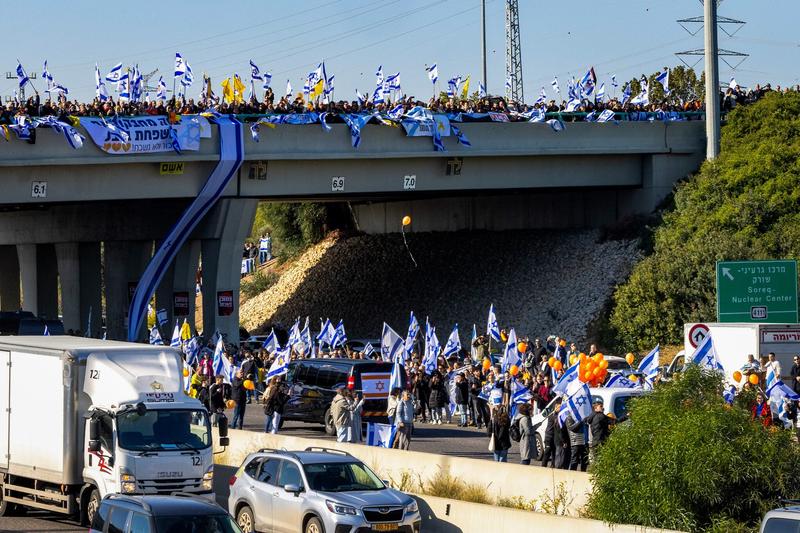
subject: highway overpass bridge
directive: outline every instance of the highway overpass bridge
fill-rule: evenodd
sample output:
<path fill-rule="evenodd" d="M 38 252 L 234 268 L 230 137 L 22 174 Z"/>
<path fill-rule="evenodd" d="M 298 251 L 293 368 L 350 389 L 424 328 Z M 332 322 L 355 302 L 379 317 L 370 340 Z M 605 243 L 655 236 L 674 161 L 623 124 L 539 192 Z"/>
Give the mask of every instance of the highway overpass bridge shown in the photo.
<path fill-rule="evenodd" d="M 651 212 L 681 178 L 696 170 L 705 157 L 705 122 L 567 123 L 565 131 L 555 132 L 546 124 L 514 123 L 467 123 L 460 125 L 473 147 L 458 145 L 453 137 L 443 138 L 447 152 L 433 152 L 431 137 L 406 137 L 401 128 L 367 124 L 363 129 L 360 149 L 352 149 L 347 125 L 333 124 L 327 133 L 318 125 L 278 125 L 274 130 L 262 126 L 258 144 L 245 132 L 244 164 L 223 192 L 222 199 L 189 238 L 156 292 L 156 308 L 167 310 L 168 316 L 194 316 L 195 272 L 202 256 L 204 330 L 218 329 L 237 339 L 240 246 L 249 232 L 258 199 L 350 201 L 360 229 L 370 232 L 398 231 L 402 215 L 412 214 L 416 231 L 471 229 L 598 227 L 632 214 Z M 0 144 L 0 310 L 21 308 L 52 318 L 61 310 L 66 328 L 85 330 L 91 308 L 92 330 L 98 332 L 103 301 L 109 338 L 126 338 L 128 300 L 155 247 L 205 182 L 220 157 L 214 126 L 211 139 L 204 139 L 196 152 L 125 155 L 107 155 L 87 138 L 82 148 L 74 151 L 57 132 L 40 127 L 34 144 L 16 140 Z M 232 309 L 219 304 L 230 296 L 235 304 Z"/>

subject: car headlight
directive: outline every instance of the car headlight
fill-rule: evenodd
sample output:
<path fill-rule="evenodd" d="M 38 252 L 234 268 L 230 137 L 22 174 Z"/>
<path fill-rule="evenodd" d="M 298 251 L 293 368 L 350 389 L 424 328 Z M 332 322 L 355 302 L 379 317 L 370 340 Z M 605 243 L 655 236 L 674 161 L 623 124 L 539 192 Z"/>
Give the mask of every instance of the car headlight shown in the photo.
<path fill-rule="evenodd" d="M 406 513 L 412 514 L 418 512 L 418 505 L 417 501 L 412 499 L 410 503 L 406 505 Z"/>
<path fill-rule="evenodd" d="M 213 466 L 202 476 L 201 488 L 208 491 L 212 490 L 213 484 Z"/>
<path fill-rule="evenodd" d="M 354 507 L 341 504 L 328 500 L 326 500 L 326 505 L 329 510 L 334 513 L 344 515 L 356 515 L 357 511 Z"/>
<path fill-rule="evenodd" d="M 134 475 L 129 473 L 127 470 L 123 470 L 120 475 L 120 491 L 125 494 L 131 494 L 136 492 L 136 479 Z"/>

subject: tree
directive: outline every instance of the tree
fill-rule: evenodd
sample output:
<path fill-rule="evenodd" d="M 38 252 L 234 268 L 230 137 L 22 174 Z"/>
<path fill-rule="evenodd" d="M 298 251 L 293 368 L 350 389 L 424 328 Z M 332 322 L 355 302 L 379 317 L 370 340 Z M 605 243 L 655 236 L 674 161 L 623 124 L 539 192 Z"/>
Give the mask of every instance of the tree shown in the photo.
<path fill-rule="evenodd" d="M 737 107 L 730 115 L 723 129 L 721 156 L 715 161 L 705 162 L 698 173 L 677 187 L 673 206 L 663 213 L 661 222 L 652 235 L 653 252 L 634 268 L 629 279 L 614 292 L 609 319 L 610 336 L 622 350 L 648 349 L 657 343 L 681 343 L 683 323 L 716 320 L 715 283 L 715 261 L 722 260 L 800 258 L 800 95 L 771 93 L 755 104 Z"/>
<path fill-rule="evenodd" d="M 647 76 L 643 74 L 638 78 L 634 78 L 628 82 L 631 86 L 631 94 L 634 98 L 642 90 L 640 81 L 642 76 L 648 79 L 649 94 L 651 102 L 665 102 L 671 105 L 680 105 L 688 101 L 704 98 L 704 75 L 698 78 L 693 69 L 680 65 L 670 69 L 670 76 L 669 83 L 670 95 L 665 98 L 663 86 L 655 79 L 662 71 L 655 72 Z"/>
<path fill-rule="evenodd" d="M 690 531 L 752 531 L 766 511 L 776 506 L 781 498 L 791 498 L 800 495 L 800 479 L 796 474 L 800 465 L 800 450 L 789 431 L 766 427 L 751 418 L 749 407 L 727 406 L 721 397 L 722 376 L 691 365 L 676 381 L 658 386 L 655 391 L 629 403 L 630 421 L 619 425 L 600 449 L 590 471 L 594 485 L 586 510 L 592 518 L 611 522 Z"/>

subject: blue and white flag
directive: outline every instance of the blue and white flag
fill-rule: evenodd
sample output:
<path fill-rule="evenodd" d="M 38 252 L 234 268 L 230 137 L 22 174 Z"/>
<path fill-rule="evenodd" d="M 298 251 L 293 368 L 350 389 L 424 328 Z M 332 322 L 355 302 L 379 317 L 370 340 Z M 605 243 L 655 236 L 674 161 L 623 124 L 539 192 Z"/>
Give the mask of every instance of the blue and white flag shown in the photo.
<path fill-rule="evenodd" d="M 645 376 L 651 379 L 655 377 L 659 372 L 660 358 L 660 346 L 656 345 L 640 362 L 638 366 L 638 371 L 642 373 Z"/>
<path fill-rule="evenodd" d="M 596 100 L 602 102 L 605 98 L 605 83 L 602 83 L 599 87 L 596 94 Z"/>
<path fill-rule="evenodd" d="M 164 345 L 163 341 L 157 327 L 153 326 L 150 331 L 149 342 L 152 345 Z"/>
<path fill-rule="evenodd" d="M 48 325 L 46 323 L 45 325 L 43 335 L 44 336 L 51 336 Z"/>
<path fill-rule="evenodd" d="M 559 119 L 551 119 L 546 121 L 546 122 L 551 128 L 554 132 L 560 132 L 566 130 L 565 125 L 563 121 Z"/>
<path fill-rule="evenodd" d="M 615 119 L 615 113 L 612 109 L 607 109 L 602 111 L 598 117 L 597 120 L 598 123 L 603 123 L 612 121 L 617 122 Z"/>
<path fill-rule="evenodd" d="M 251 58 L 249 62 L 251 69 L 251 79 L 254 80 L 263 80 L 263 76 L 262 76 L 258 67 L 253 61 Z"/>
<path fill-rule="evenodd" d="M 401 104 L 399 104 L 387 112 L 388 116 L 392 119 L 397 120 L 401 119 L 404 112 L 404 106 Z"/>
<path fill-rule="evenodd" d="M 389 390 L 387 395 L 387 399 L 391 395 L 391 391 L 397 388 L 402 389 L 402 379 L 401 375 L 403 370 L 399 359 L 395 359 L 393 364 L 393 368 L 391 373 L 389 385 Z"/>
<path fill-rule="evenodd" d="M 180 348 L 182 343 L 181 342 L 181 329 L 178 320 L 176 320 L 175 327 L 172 334 L 170 345 L 171 347 Z"/>
<path fill-rule="evenodd" d="M 765 381 L 765 387 L 768 389 L 774 385 L 778 381 L 779 377 L 775 375 L 773 368 L 769 368 L 766 374 Z"/>
<path fill-rule="evenodd" d="M 157 87 L 156 99 L 164 101 L 167 100 L 167 87 L 162 75 L 159 79 Z"/>
<path fill-rule="evenodd" d="M 106 81 L 113 83 L 119 83 L 122 73 L 123 66 L 122 63 L 119 63 L 113 67 L 105 77 Z"/>
<path fill-rule="evenodd" d="M 287 100 L 291 100 L 292 96 L 292 84 L 291 86 L 290 80 L 287 79 L 287 81 L 285 97 Z"/>
<path fill-rule="evenodd" d="M 293 348 L 301 339 L 300 334 L 300 318 L 298 317 L 290 330 L 287 345 L 289 348 Z"/>
<path fill-rule="evenodd" d="M 266 91 L 270 86 L 272 77 L 272 73 L 269 71 L 267 71 L 263 74 L 262 89 Z"/>
<path fill-rule="evenodd" d="M 605 385 L 606 388 L 625 388 L 632 389 L 641 388 L 640 385 L 623 376 L 620 374 L 614 374 L 607 382 Z"/>
<path fill-rule="evenodd" d="M 174 75 L 175 79 L 184 75 L 186 71 L 186 61 L 182 58 L 181 54 L 176 52 L 175 56 Z"/>
<path fill-rule="evenodd" d="M 724 388 L 722 394 L 723 398 L 727 404 L 732 405 L 735 399 L 736 394 L 737 390 L 735 386 L 731 385 Z"/>
<path fill-rule="evenodd" d="M 423 365 L 427 374 L 432 374 L 438 365 L 438 357 L 441 350 L 441 346 L 437 336 L 435 327 L 431 327 L 428 346 L 426 352 L 425 358 L 423 361 Z"/>
<path fill-rule="evenodd" d="M 738 83 L 736 81 L 734 76 L 731 76 L 731 78 L 729 84 L 729 88 L 733 90 L 737 90 L 739 87 Z"/>
<path fill-rule="evenodd" d="M 698 346 L 691 357 L 691 362 L 709 370 L 716 371 L 722 371 L 724 370 L 718 358 L 713 344 L 712 335 L 709 333 Z"/>
<path fill-rule="evenodd" d="M 557 76 L 556 78 L 555 76 L 551 82 L 551 86 L 553 90 L 556 94 L 560 94 L 560 90 L 558 80 Z"/>
<path fill-rule="evenodd" d="M 545 103 L 547 97 L 544 86 L 543 88 L 542 86 L 539 96 L 535 102 L 535 104 L 540 104 Z"/>
<path fill-rule="evenodd" d="M 381 87 L 383 86 L 384 79 L 384 75 L 382 67 L 382 65 L 380 65 L 377 70 L 375 74 L 376 76 L 376 86 Z"/>
<path fill-rule="evenodd" d="M 359 105 L 359 106 L 363 106 L 366 100 L 366 98 L 360 93 L 358 89 L 355 90 L 356 94 L 357 101 Z"/>
<path fill-rule="evenodd" d="M 534 110 L 530 113 L 530 117 L 528 122 L 533 123 L 542 123 L 546 122 L 546 111 L 544 107 L 541 107 Z"/>
<path fill-rule="evenodd" d="M 615 75 L 612 75 L 611 78 L 611 84 L 614 88 L 618 87 L 618 83 Z"/>
<path fill-rule="evenodd" d="M 471 143 L 465 134 L 457 127 L 451 122 L 450 127 L 457 140 L 459 144 L 469 147 L 472 147 Z"/>
<path fill-rule="evenodd" d="M 575 422 L 579 422 L 590 415 L 592 411 L 592 401 L 590 392 L 588 386 L 583 382 L 576 380 L 571 383 L 567 389 L 567 398 L 562 404 L 558 419 L 562 425 L 570 414 Z"/>
<path fill-rule="evenodd" d="M 192 70 L 190 66 L 187 61 L 185 64 L 185 72 L 183 76 L 180 81 L 181 85 L 186 88 L 191 87 L 194 79 Z M 184 92 L 185 95 L 185 88 Z"/>
<path fill-rule="evenodd" d="M 590 112 L 584 117 L 584 122 L 595 122 L 597 118 L 596 119 L 597 112 L 594 110 Z"/>
<path fill-rule="evenodd" d="M 185 359 L 183 362 L 183 373 L 182 377 L 184 384 L 184 391 L 187 395 L 190 392 L 192 379 L 193 369 L 189 363 Z"/>
<path fill-rule="evenodd" d="M 579 365 L 576 364 L 569 367 L 558 381 L 553 388 L 553 395 L 566 394 L 569 384 L 576 380 L 579 376 Z"/>
<path fill-rule="evenodd" d="M 477 339 L 477 333 L 476 326 L 477 325 L 473 324 L 471 341 L 470 344 L 470 353 L 471 359 L 476 360 L 477 358 L 477 349 L 475 346 L 475 342 Z"/>
<path fill-rule="evenodd" d="M 200 345 L 198 337 L 195 336 L 188 340 L 185 347 L 185 351 L 187 356 L 187 361 L 190 365 L 194 365 L 198 360 L 200 349 Z"/>
<path fill-rule="evenodd" d="M 668 68 L 664 68 L 664 70 L 656 76 L 655 81 L 659 82 L 662 85 L 665 96 L 669 96 L 671 91 L 669 89 L 669 80 L 670 72 Z"/>
<path fill-rule="evenodd" d="M 532 394 L 529 388 L 518 382 L 515 378 L 511 380 L 511 401 L 512 405 L 524 403 L 528 403 L 532 398 Z"/>
<path fill-rule="evenodd" d="M 262 349 L 266 350 L 268 353 L 272 354 L 279 350 L 280 346 L 273 328 L 262 344 Z"/>
<path fill-rule="evenodd" d="M 362 352 L 363 356 L 368 358 L 372 356 L 375 352 L 375 350 L 372 344 L 368 342 L 365 346 Z"/>
<path fill-rule="evenodd" d="M 212 370 L 215 376 L 222 376 L 225 382 L 231 382 L 233 370 L 232 366 L 225 354 L 223 340 L 221 335 L 217 335 L 217 340 L 216 342 L 212 360 Z"/>
<path fill-rule="evenodd" d="M 621 103 L 624 105 L 630 100 L 631 96 L 631 84 L 629 83 L 627 84 L 626 84 L 623 90 Z"/>
<path fill-rule="evenodd" d="M 384 322 L 381 338 L 381 355 L 383 360 L 391 362 L 399 360 L 404 361 L 404 341 L 389 325 Z"/>
<path fill-rule="evenodd" d="M 108 94 L 104 83 L 102 79 L 98 65 L 96 63 L 95 70 L 96 92 L 96 97 L 101 101 L 106 101 L 108 98 Z"/>
<path fill-rule="evenodd" d="M 504 351 L 501 368 L 503 372 L 508 371 L 510 367 L 515 365 L 519 367 L 522 363 L 517 344 L 517 337 L 514 328 L 511 328 L 508 333 L 508 337 Z"/>
<path fill-rule="evenodd" d="M 125 72 L 120 78 L 118 82 L 117 89 L 119 94 L 119 98 L 124 101 L 128 101 L 131 97 L 130 76 L 128 72 Z"/>
<path fill-rule="evenodd" d="M 324 323 L 322 323 L 321 328 L 319 335 L 317 335 L 316 340 L 321 343 L 331 344 L 335 334 L 335 329 L 329 319 L 326 319 Z"/>
<path fill-rule="evenodd" d="M 451 356 L 457 356 L 461 349 L 461 345 L 459 336 L 458 331 L 458 325 L 456 324 L 453 329 L 445 345 L 443 355 L 446 359 Z"/>
<path fill-rule="evenodd" d="M 53 85 L 53 78 L 52 74 L 48 71 L 47 60 L 44 60 L 42 72 L 42 78 L 44 79 L 46 84 L 45 91 L 49 93 Z"/>
<path fill-rule="evenodd" d="M 639 94 L 631 100 L 631 104 L 636 105 L 648 105 L 650 101 L 649 98 L 649 88 L 647 80 L 644 75 L 640 81 L 641 90 Z"/>
<path fill-rule="evenodd" d="M 777 406 L 778 399 L 782 401 L 785 398 L 793 401 L 800 400 L 800 395 L 794 392 L 794 390 L 780 380 L 776 380 L 771 386 L 767 388 L 765 392 L 771 403 L 775 402 Z"/>
<path fill-rule="evenodd" d="M 20 62 L 18 60 L 18 64 L 16 68 L 16 73 L 18 80 L 19 88 L 23 88 L 27 84 L 31 82 Z"/>
<path fill-rule="evenodd" d="M 433 63 L 432 65 L 426 68 L 427 74 L 429 78 L 429 79 L 434 85 L 438 80 L 438 68 L 436 63 Z"/>
<path fill-rule="evenodd" d="M 268 371 L 267 376 L 267 380 L 287 373 L 290 357 L 290 349 L 288 345 L 287 346 L 275 353 L 275 359 Z"/>
<path fill-rule="evenodd" d="M 342 319 L 341 318 L 335 329 L 333 337 L 331 343 L 332 347 L 343 346 L 348 340 L 346 335 L 345 330 Z"/>
<path fill-rule="evenodd" d="M 486 98 L 487 96 L 486 88 L 482 81 L 479 81 L 479 85 L 478 96 L 481 99 Z"/>
<path fill-rule="evenodd" d="M 419 332 L 419 324 L 415 316 L 413 311 L 411 311 L 410 314 L 409 324 L 406 337 L 404 346 L 406 359 L 409 358 L 414 349 L 415 341 Z"/>
<path fill-rule="evenodd" d="M 487 334 L 493 339 L 498 342 L 500 341 L 500 332 L 493 305 L 491 303 L 487 323 Z"/>
<path fill-rule="evenodd" d="M 391 448 L 396 432 L 396 426 L 389 424 L 367 422 L 367 426 L 366 445 L 371 446 L 375 446 L 385 448 Z"/>
<path fill-rule="evenodd" d="M 505 83 L 505 91 L 507 95 L 510 94 L 512 87 L 512 81 L 511 77 L 507 77 Z"/>

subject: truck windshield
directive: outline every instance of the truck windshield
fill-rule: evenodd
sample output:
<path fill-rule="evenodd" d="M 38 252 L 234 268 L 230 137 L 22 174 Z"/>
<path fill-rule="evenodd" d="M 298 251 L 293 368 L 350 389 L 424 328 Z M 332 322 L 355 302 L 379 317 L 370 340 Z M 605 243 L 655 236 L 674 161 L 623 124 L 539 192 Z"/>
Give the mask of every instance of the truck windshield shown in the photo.
<path fill-rule="evenodd" d="M 206 410 L 185 410 L 153 409 L 140 416 L 134 411 L 122 414 L 117 417 L 118 442 L 121 447 L 128 450 L 138 451 L 195 450 L 207 448 L 211 445 L 211 434 L 209 421 Z"/>

